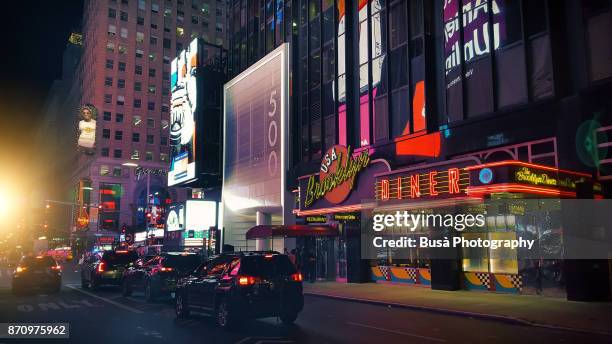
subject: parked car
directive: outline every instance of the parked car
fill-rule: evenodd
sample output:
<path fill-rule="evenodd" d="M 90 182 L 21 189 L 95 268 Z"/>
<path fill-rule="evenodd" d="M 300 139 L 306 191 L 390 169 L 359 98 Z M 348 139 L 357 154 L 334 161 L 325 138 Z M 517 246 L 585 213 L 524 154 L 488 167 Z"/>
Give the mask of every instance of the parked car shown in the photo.
<path fill-rule="evenodd" d="M 129 264 L 135 262 L 138 258 L 136 251 L 126 250 L 117 250 L 115 251 L 104 251 L 102 255 L 92 255 L 85 260 L 81 268 L 81 284 L 82 288 L 92 287 L 92 289 L 96 289 L 103 285 L 115 285 L 120 286 L 123 279 L 123 274 Z"/>
<path fill-rule="evenodd" d="M 60 291 L 61 287 L 61 277 L 62 279 L 61 267 L 51 256 L 37 256 L 35 257 L 23 257 L 14 271 L 12 279 L 12 292 L 16 294 L 35 289 L 42 290 L 55 293 Z"/>
<path fill-rule="evenodd" d="M 194 253 L 178 252 L 166 252 L 156 256 L 148 260 L 141 259 L 130 265 L 124 274 L 122 289 L 123 295 L 127 296 L 131 295 L 133 291 L 144 291 L 145 299 L 149 302 L 153 301 L 159 296 L 169 295 L 175 291 L 176 283 L 177 279 L 183 277 L 189 273 L 194 271 L 202 262 L 200 255 Z"/>
<path fill-rule="evenodd" d="M 242 320 L 278 316 L 286 324 L 292 324 L 297 318 L 298 314 L 303 308 L 303 302 L 302 276 L 291 262 L 287 255 L 271 252 L 252 251 L 223 254 L 212 258 L 191 274 L 178 280 L 177 284 L 175 302 L 175 311 L 178 318 L 188 317 L 191 311 L 207 313 L 214 316 L 216 322 L 220 327 L 229 328 Z"/>

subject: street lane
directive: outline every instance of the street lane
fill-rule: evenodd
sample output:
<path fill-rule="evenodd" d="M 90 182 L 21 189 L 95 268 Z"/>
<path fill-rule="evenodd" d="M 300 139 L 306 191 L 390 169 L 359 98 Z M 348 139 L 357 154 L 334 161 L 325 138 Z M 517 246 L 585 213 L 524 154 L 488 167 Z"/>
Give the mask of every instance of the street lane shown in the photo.
<path fill-rule="evenodd" d="M 49 295 L 27 295 L 16 297 L 10 293 L 10 280 L 5 271 L 0 279 L 0 322 L 69 322 L 71 343 L 169 343 L 351 343 L 452 343 L 459 342 L 482 343 L 516 343 L 573 342 L 608 343 L 612 341 L 610 337 L 524 326 L 453 316 L 334 300 L 311 296 L 305 297 L 305 307 L 294 327 L 285 327 L 276 319 L 271 318 L 262 320 L 249 321 L 235 331 L 229 333 L 216 328 L 209 317 L 196 315 L 189 319 L 175 320 L 172 299 L 168 298 L 147 304 L 142 294 L 136 293 L 127 299 L 121 296 L 119 288 L 104 288 L 99 291 L 81 290 L 78 271 L 70 265 L 64 265 L 64 285 L 60 293 Z M 21 343 L 33 343 L 32 339 Z M 13 343 L 18 341 L 0 340 Z"/>

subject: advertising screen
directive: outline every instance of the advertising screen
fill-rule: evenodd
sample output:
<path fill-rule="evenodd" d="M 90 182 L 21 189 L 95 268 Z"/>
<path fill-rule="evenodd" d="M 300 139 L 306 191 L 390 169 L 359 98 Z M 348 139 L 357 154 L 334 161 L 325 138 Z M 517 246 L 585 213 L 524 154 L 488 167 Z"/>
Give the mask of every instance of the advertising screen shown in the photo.
<path fill-rule="evenodd" d="M 80 107 L 79 112 L 79 119 L 77 131 L 78 131 L 78 138 L 77 143 L 79 150 L 87 154 L 93 154 L 95 149 L 96 132 L 96 128 L 97 110 L 92 104 L 87 104 Z"/>
<path fill-rule="evenodd" d="M 193 180 L 196 175 L 196 122 L 198 109 L 197 104 L 198 91 L 197 86 L 196 72 L 198 64 L 198 40 L 194 39 L 187 48 L 179 53 L 178 57 L 173 60 L 171 64 L 171 119 L 170 130 L 171 162 L 168 177 L 168 186 L 175 185 Z"/>
<path fill-rule="evenodd" d="M 288 81 L 288 44 L 283 44 L 226 84 L 224 88 L 224 134 L 223 201 L 230 210 L 276 208 L 280 208 L 283 204 L 285 157 L 286 146 L 285 142 Z"/>
<path fill-rule="evenodd" d="M 185 206 L 181 204 L 179 205 L 174 205 L 170 206 L 166 222 L 166 227 L 167 231 L 177 231 L 185 229 Z"/>
<path fill-rule="evenodd" d="M 186 230 L 208 230 L 210 226 L 215 226 L 216 214 L 217 214 L 216 207 L 216 202 L 212 201 L 197 201 L 191 200 L 186 202 Z"/>

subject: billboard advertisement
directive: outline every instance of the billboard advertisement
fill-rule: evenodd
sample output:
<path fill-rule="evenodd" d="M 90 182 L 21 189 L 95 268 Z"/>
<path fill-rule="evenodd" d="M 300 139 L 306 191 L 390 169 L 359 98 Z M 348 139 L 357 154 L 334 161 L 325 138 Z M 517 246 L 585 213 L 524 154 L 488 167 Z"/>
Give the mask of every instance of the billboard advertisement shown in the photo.
<path fill-rule="evenodd" d="M 196 125 L 198 106 L 198 91 L 196 73 L 198 65 L 198 40 L 194 39 L 185 50 L 181 51 L 171 64 L 171 116 L 170 133 L 171 159 L 170 170 L 168 174 L 168 186 L 175 185 L 191 181 L 196 177 Z"/>
<path fill-rule="evenodd" d="M 288 44 L 283 44 L 229 82 L 224 85 L 224 118 L 223 201 L 228 210 L 237 211 L 245 209 L 266 211 L 282 209 L 284 201 L 286 154 L 286 136 L 288 105 Z"/>
<path fill-rule="evenodd" d="M 166 229 L 168 232 L 173 231 L 185 230 L 185 207 L 182 203 L 177 205 L 170 206 L 166 222 Z"/>
<path fill-rule="evenodd" d="M 95 149 L 96 132 L 96 128 L 97 110 L 92 104 L 87 104 L 80 107 L 79 111 L 78 134 L 77 145 L 80 150 L 87 154 L 93 154 Z"/>

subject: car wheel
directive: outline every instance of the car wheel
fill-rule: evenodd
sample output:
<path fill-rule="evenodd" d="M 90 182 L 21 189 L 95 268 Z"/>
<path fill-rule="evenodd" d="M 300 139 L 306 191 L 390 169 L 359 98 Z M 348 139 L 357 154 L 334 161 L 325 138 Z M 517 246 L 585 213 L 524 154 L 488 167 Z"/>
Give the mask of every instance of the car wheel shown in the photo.
<path fill-rule="evenodd" d="M 232 329 L 235 325 L 236 321 L 234 315 L 230 310 L 229 304 L 226 299 L 220 300 L 216 309 L 216 322 L 218 326 L 224 329 Z"/>
<path fill-rule="evenodd" d="M 122 295 L 125 297 L 131 296 L 132 294 L 132 288 L 128 281 L 125 278 L 122 284 Z"/>
<path fill-rule="evenodd" d="M 145 292 L 145 298 L 147 302 L 152 302 L 155 300 L 156 296 L 153 287 L 150 282 L 147 282 L 146 284 L 144 294 Z"/>
<path fill-rule="evenodd" d="M 287 313 L 289 314 L 284 314 L 280 316 L 280 318 L 284 325 L 291 325 L 296 321 L 298 314 L 296 313 Z"/>
<path fill-rule="evenodd" d="M 176 294 L 175 305 L 175 309 L 176 317 L 179 318 L 188 318 L 190 313 L 187 301 L 186 296 L 184 296 L 182 292 Z"/>

